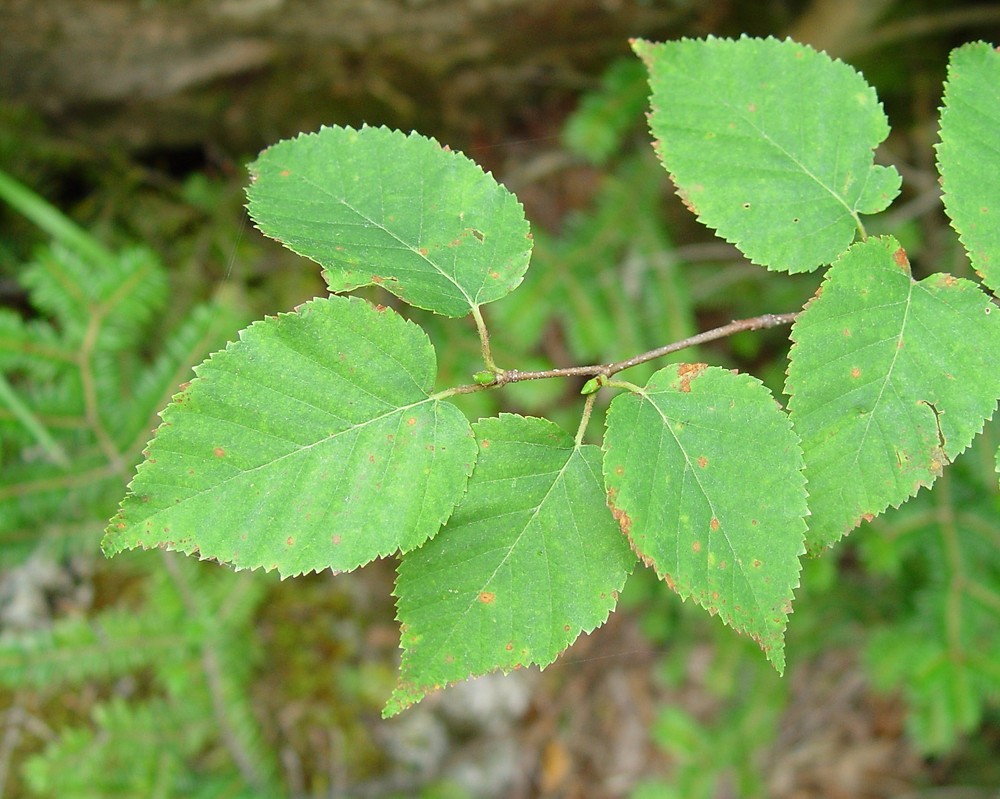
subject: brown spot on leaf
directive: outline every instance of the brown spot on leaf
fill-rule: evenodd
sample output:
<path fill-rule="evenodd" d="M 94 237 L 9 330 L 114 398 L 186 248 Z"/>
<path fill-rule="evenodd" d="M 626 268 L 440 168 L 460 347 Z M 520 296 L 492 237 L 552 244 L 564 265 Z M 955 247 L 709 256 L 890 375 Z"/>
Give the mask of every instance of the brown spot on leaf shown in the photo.
<path fill-rule="evenodd" d="M 690 195 L 685 189 L 678 188 L 676 192 L 685 207 L 691 212 L 697 216 L 699 212 L 691 199 Z"/>
<path fill-rule="evenodd" d="M 480 443 L 481 448 L 489 448 L 491 442 L 487 439 L 483 439 Z"/>
<path fill-rule="evenodd" d="M 706 468 L 709 462 L 705 456 L 698 456 L 697 463 L 700 468 Z"/>
<path fill-rule="evenodd" d="M 331 543 L 336 546 L 342 542 L 342 537 L 338 534 L 334 534 L 331 539 Z"/>
<path fill-rule="evenodd" d="M 630 537 L 632 521 L 626 511 L 615 507 L 611 504 L 613 498 L 609 493 L 608 503 L 614 518 L 618 523 L 623 534 Z"/>
<path fill-rule="evenodd" d="M 701 541 L 695 541 L 692 545 L 692 551 L 696 553 L 700 552 L 702 548 Z"/>
<path fill-rule="evenodd" d="M 663 579 L 670 589 L 676 591 L 676 584 L 673 578 L 669 574 L 665 573 L 663 575 Z"/>
<path fill-rule="evenodd" d="M 717 518 L 713 517 L 710 522 L 710 528 L 713 532 L 718 530 L 720 527 L 720 523 Z"/>
<path fill-rule="evenodd" d="M 428 255 L 428 251 L 427 248 L 422 247 L 418 249 L 419 254 L 426 257 Z"/>
<path fill-rule="evenodd" d="M 382 304 L 378 304 L 375 306 L 375 310 L 380 313 L 383 313 L 387 308 L 388 307 Z"/>
<path fill-rule="evenodd" d="M 290 536 L 289 535 L 286 539 L 286 545 L 290 547 L 294 546 L 295 542 L 294 537 Z"/>
<path fill-rule="evenodd" d="M 619 465 L 615 467 L 614 471 L 617 476 L 619 476 L 623 475 L 624 471 L 624 467 L 621 465 Z"/>
<path fill-rule="evenodd" d="M 707 364 L 703 363 L 685 364 L 678 365 L 677 375 L 680 379 L 679 390 L 685 393 L 690 393 L 690 384 L 692 380 L 703 372 L 707 368 Z"/>
<path fill-rule="evenodd" d="M 185 391 L 190 387 L 191 383 L 190 381 L 182 382 L 179 386 L 179 390 L 181 391 Z"/>
<path fill-rule="evenodd" d="M 851 370 L 850 375 L 852 379 L 858 379 L 861 375 L 861 369 L 855 366 Z"/>
<path fill-rule="evenodd" d="M 412 426 L 416 425 L 416 421 L 415 417 L 411 417 L 407 419 L 407 425 L 412 427 Z"/>
<path fill-rule="evenodd" d="M 852 337 L 853 334 L 849 328 L 844 328 L 841 334 L 845 337 Z"/>
<path fill-rule="evenodd" d="M 893 259 L 897 266 L 898 266 L 908 272 L 910 265 L 905 250 L 900 246 L 893 254 Z"/>
<path fill-rule="evenodd" d="M 508 642 L 505 647 L 506 652 L 507 651 L 512 651 L 514 647 L 512 642 Z"/>
<path fill-rule="evenodd" d="M 289 170 L 285 169 L 279 173 L 281 177 L 287 177 L 291 174 Z"/>
<path fill-rule="evenodd" d="M 492 604 L 495 600 L 495 593 L 487 591 L 483 591 L 479 593 L 478 598 L 479 601 L 484 604 Z"/>
<path fill-rule="evenodd" d="M 213 451 L 214 456 L 218 458 L 223 458 L 226 454 L 225 450 L 221 447 L 215 447 Z"/>

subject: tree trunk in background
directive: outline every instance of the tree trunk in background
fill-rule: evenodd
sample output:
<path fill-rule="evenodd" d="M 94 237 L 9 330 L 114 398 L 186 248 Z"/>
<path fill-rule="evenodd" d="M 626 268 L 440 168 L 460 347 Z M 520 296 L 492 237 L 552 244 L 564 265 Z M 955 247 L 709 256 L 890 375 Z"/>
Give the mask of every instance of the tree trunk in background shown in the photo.
<path fill-rule="evenodd" d="M 0 6 L 0 91 L 6 99 L 38 111 L 69 136 L 80 136 L 95 144 L 141 149 L 186 147 L 209 141 L 234 151 L 250 151 L 283 136 L 331 122 L 385 122 L 430 133 L 446 129 L 454 134 L 489 138 L 490 129 L 510 129 L 510 114 L 583 89 L 596 71 L 614 55 L 628 53 L 628 37 L 663 35 L 679 22 L 697 25 L 696 15 L 633 0 L 271 0 L 6 0 Z"/>

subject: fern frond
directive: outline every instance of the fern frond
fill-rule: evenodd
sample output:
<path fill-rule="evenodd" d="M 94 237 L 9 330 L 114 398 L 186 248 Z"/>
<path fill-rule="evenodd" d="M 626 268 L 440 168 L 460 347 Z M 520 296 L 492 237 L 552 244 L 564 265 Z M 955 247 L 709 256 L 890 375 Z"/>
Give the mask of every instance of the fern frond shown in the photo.
<path fill-rule="evenodd" d="M 5 635 L 0 641 L 0 683 L 10 688 L 54 686 L 64 684 L 77 684 L 88 679 L 106 679 L 130 673 L 139 668 L 153 664 L 168 654 L 183 651 L 190 657 L 193 642 L 182 633 L 183 627 L 153 606 L 137 612 L 122 608 L 105 611 L 93 619 L 75 618 L 60 619 L 50 629 Z"/>
<path fill-rule="evenodd" d="M 30 759 L 25 765 L 24 774 L 27 784 L 36 794 L 63 799 L 94 799 L 112 796 L 156 797 L 166 799 L 186 796 L 189 788 L 198 781 L 188 764 L 209 739 L 210 727 L 197 714 L 198 706 L 154 700 L 144 704 L 128 703 L 123 699 L 115 698 L 93 710 L 94 729 L 74 728 L 67 730 L 41 754 Z"/>
<path fill-rule="evenodd" d="M 27 267 L 21 276 L 21 283 L 30 290 L 32 305 L 56 320 L 66 342 L 79 346 L 84 344 L 93 349 L 117 349 L 134 346 L 137 333 L 166 302 L 168 289 L 165 273 L 152 252 L 145 248 L 131 248 L 98 265 L 59 244 L 39 248 L 34 262 Z M 95 325 L 97 333 L 96 340 L 92 329 Z"/>
<path fill-rule="evenodd" d="M 76 352 L 66 345 L 61 335 L 51 324 L 43 320 L 25 320 L 11 310 L 0 308 L 0 370 L 6 373 L 18 372 L 38 380 L 52 380 L 57 373 L 75 365 Z"/>
<path fill-rule="evenodd" d="M 929 754 L 951 750 L 961 735 L 972 732 L 980 723 L 987 708 L 1000 704 L 1000 534 L 996 528 L 996 493 L 993 483 L 980 480 L 965 467 L 974 462 L 974 452 L 985 444 L 977 441 L 972 452 L 966 455 L 942 479 L 935 493 L 915 498 L 895 526 L 907 532 L 891 545 L 898 562 L 890 565 L 898 579 L 912 584 L 906 614 L 875 634 L 868 647 L 870 667 L 879 688 L 901 689 L 909 705 L 908 728 L 918 746 Z M 912 526 L 905 525 L 908 518 L 916 520 Z"/>

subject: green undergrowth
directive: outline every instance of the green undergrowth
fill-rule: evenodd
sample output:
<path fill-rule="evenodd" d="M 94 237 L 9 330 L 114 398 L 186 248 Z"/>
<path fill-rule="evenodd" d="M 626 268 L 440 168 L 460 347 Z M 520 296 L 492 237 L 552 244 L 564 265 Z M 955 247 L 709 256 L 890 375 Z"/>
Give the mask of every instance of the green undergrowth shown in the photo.
<path fill-rule="evenodd" d="M 142 452 L 157 409 L 189 375 L 190 364 L 225 341 L 242 319 L 225 292 L 178 315 L 166 312 L 173 292 L 169 277 L 157 254 L 142 245 L 110 250 L 11 176 L 0 173 L 0 198 L 48 236 L 16 271 L 29 312 L 0 311 L 0 559 L 9 572 L 37 562 L 76 563 L 91 572 L 102 521 Z M 260 654 L 252 622 L 266 591 L 266 581 L 167 556 L 154 562 L 128 558 L 99 578 L 99 602 L 50 621 L 43 616 L 23 620 L 0 635 L 0 683 L 15 706 L 55 701 L 82 686 L 120 686 L 111 692 L 103 688 L 60 714 L 64 722 L 41 750 L 26 741 L 15 749 L 34 750 L 16 780 L 36 796 L 278 796 L 275 755 L 263 745 L 250 700 L 250 679 Z"/>

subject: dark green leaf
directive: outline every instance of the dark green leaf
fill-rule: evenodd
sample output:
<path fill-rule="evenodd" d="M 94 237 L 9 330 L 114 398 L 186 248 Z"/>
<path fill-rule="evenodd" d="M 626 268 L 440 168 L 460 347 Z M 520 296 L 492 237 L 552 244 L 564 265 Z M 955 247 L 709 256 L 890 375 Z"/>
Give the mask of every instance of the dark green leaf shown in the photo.
<path fill-rule="evenodd" d="M 901 180 L 894 169 L 873 165 L 873 150 L 890 132 L 875 92 L 853 68 L 809 47 L 787 40 L 742 38 L 738 41 L 710 38 L 655 44 L 639 40 L 632 45 L 649 69 L 653 112 L 650 121 L 658 152 L 686 204 L 706 224 L 735 245 L 754 262 L 778 270 L 801 273 L 831 262 L 851 243 L 860 225 L 860 215 L 883 211 L 897 194 Z"/>
<path fill-rule="evenodd" d="M 994 294 L 1000 292 L 1000 185 L 994 177 L 1000 170 L 1000 54 L 990 45 L 978 41 L 952 51 L 945 90 L 940 136 L 937 153 L 945 207 L 969 253 L 972 264 Z"/>
<path fill-rule="evenodd" d="M 640 392 L 621 394 L 612 401 L 607 420 L 604 472 L 610 506 L 636 551 L 683 599 L 690 597 L 733 627 L 752 636 L 780 672 L 784 667 L 783 634 L 799 574 L 807 510 L 801 451 L 788 419 L 763 385 L 754 378 L 701 364 L 678 364 L 657 371 Z"/>
<path fill-rule="evenodd" d="M 636 560 L 607 509 L 600 477 L 600 450 L 593 446 L 576 446 L 573 439 L 548 420 L 505 414 L 498 418 L 480 420 L 474 427 L 480 446 L 480 457 L 467 494 L 446 527 L 435 539 L 402 558 L 396 589 L 403 650 L 400 682 L 384 713 L 391 716 L 422 698 L 427 692 L 465 678 L 499 669 L 506 671 L 531 664 L 548 665 L 581 634 L 604 624 Z"/>
<path fill-rule="evenodd" d="M 388 309 L 378 309 L 358 299 L 331 297 L 308 302 L 294 312 L 252 324 L 236 341 L 195 369 L 198 376 L 164 411 L 162 423 L 118 513 L 105 534 L 104 549 L 109 554 L 138 546 L 163 546 L 249 568 L 278 569 L 283 576 L 328 568 L 347 571 L 385 554 L 414 548 L 436 533 L 462 495 L 477 453 L 468 423 L 455 406 L 429 397 L 436 371 L 434 351 L 423 332 Z"/>
<path fill-rule="evenodd" d="M 531 244 L 528 224 L 517 199 L 472 161 L 426 137 L 378 128 L 323 127 L 318 133 L 304 134 L 266 149 L 250 167 L 252 183 L 248 190 L 250 215 L 265 234 L 321 264 L 331 291 L 340 292 L 376 283 L 410 304 L 452 317 L 467 315 L 470 309 L 503 297 L 519 285 L 528 266 Z"/>
<path fill-rule="evenodd" d="M 910 498 L 923 486 L 930 486 L 946 464 L 967 447 L 993 413 L 1000 391 L 1000 312 L 974 283 L 945 274 L 934 274 L 919 282 L 913 280 L 905 253 L 891 236 L 857 243 L 834 264 L 817 294 L 795 321 L 786 388 L 792 421 L 802 441 L 810 499 L 808 547 L 813 554 L 834 543 L 860 522 Z"/>

